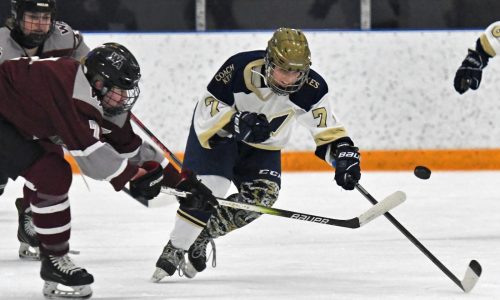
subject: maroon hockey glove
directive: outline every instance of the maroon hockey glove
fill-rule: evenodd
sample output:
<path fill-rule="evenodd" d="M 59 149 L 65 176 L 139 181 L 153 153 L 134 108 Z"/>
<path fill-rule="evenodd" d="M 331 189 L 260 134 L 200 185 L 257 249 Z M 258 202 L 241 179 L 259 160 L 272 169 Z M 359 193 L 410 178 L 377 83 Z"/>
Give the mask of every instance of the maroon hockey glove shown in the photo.
<path fill-rule="evenodd" d="M 148 172 L 144 175 L 138 178 L 130 181 L 130 189 L 131 195 L 135 198 L 152 199 L 160 193 L 161 189 L 161 185 L 163 178 L 163 171 L 160 164 L 154 161 L 146 161 L 141 167 Z"/>
<path fill-rule="evenodd" d="M 361 176 L 360 163 L 360 155 L 357 147 L 352 146 L 346 143 L 338 144 L 335 154 L 334 159 L 335 157 L 334 165 L 336 169 L 335 172 L 335 180 L 338 185 L 347 190 L 353 190 L 356 184 L 359 180 Z"/>
<path fill-rule="evenodd" d="M 217 203 L 216 198 L 212 194 L 211 190 L 207 187 L 199 180 L 197 179 L 195 174 L 190 171 L 185 170 L 180 173 L 182 178 L 176 186 L 177 189 L 191 193 L 184 197 L 178 197 L 179 202 L 181 206 L 188 209 L 204 211 L 208 211 L 212 210 Z"/>

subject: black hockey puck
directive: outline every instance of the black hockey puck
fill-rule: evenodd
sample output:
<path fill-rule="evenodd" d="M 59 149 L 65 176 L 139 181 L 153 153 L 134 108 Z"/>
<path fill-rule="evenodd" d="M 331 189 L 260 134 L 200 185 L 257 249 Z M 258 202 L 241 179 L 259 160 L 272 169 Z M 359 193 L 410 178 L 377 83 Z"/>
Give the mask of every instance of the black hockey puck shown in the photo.
<path fill-rule="evenodd" d="M 425 180 L 430 178 L 431 174 L 431 170 L 428 168 L 424 166 L 416 166 L 414 170 L 414 175 L 419 178 Z"/>

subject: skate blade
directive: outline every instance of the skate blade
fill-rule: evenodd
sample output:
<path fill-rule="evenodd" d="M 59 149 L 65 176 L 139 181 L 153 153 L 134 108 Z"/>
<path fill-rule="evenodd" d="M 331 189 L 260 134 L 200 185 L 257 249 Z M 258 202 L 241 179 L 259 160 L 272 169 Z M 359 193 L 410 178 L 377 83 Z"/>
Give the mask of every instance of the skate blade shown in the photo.
<path fill-rule="evenodd" d="M 31 247 L 29 244 L 25 243 L 21 243 L 19 249 L 19 258 L 23 260 L 32 261 L 36 261 L 40 260 L 39 248 L 37 247 Z"/>
<path fill-rule="evenodd" d="M 160 268 L 156 268 L 155 272 L 154 273 L 151 278 L 151 282 L 157 283 L 161 281 L 164 277 L 169 276 L 169 274 L 167 272 Z"/>
<path fill-rule="evenodd" d="M 49 299 L 89 299 L 92 295 L 92 290 L 90 285 L 73 286 L 68 286 L 61 284 L 56 283 L 58 282 L 45 281 L 43 292 L 44 296 Z"/>
<path fill-rule="evenodd" d="M 190 262 L 188 262 L 182 265 L 182 272 L 184 275 L 185 276 L 190 279 L 194 278 L 198 272 L 192 265 Z"/>

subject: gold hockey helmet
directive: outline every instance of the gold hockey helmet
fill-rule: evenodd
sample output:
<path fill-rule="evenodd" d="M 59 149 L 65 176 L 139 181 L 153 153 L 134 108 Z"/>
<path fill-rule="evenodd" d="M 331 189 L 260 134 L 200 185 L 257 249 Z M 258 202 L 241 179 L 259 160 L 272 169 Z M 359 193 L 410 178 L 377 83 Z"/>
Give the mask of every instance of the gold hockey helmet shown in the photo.
<path fill-rule="evenodd" d="M 274 33 L 268 43 L 265 60 L 266 68 L 266 78 L 268 86 L 278 95 L 286 95 L 298 91 L 306 81 L 311 65 L 311 55 L 307 40 L 304 34 L 301 30 L 288 28 L 279 28 Z M 277 67 L 283 70 L 293 72 L 300 72 L 296 82 L 285 87 L 279 85 L 273 77 L 273 72 Z"/>

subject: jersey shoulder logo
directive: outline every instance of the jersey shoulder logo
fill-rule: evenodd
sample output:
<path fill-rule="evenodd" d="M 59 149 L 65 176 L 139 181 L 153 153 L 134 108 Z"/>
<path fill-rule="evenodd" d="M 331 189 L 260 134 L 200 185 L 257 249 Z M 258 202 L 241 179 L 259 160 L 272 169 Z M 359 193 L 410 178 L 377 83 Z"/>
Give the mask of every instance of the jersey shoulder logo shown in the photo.
<path fill-rule="evenodd" d="M 496 38 L 499 38 L 500 36 L 500 25 L 496 25 L 498 26 L 494 26 L 491 31 L 492 35 Z"/>
<path fill-rule="evenodd" d="M 59 31 L 61 35 L 65 35 L 69 33 L 70 31 L 70 30 L 66 24 L 61 22 L 57 22 L 56 21 L 55 26 Z"/>
<path fill-rule="evenodd" d="M 308 85 L 316 89 L 318 89 L 320 87 L 320 83 L 314 79 L 312 78 L 307 78 L 306 81 Z"/>
<path fill-rule="evenodd" d="M 223 82 L 224 84 L 228 84 L 231 80 L 233 72 L 234 72 L 235 68 L 234 64 L 232 64 L 220 70 L 219 71 L 214 77 L 214 79 L 218 82 Z"/>

